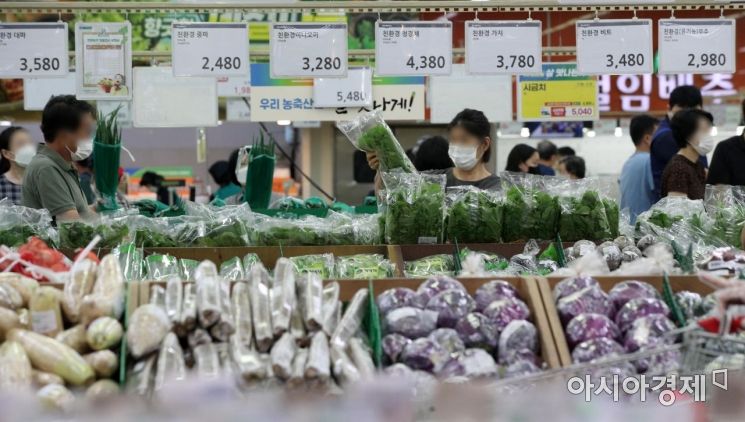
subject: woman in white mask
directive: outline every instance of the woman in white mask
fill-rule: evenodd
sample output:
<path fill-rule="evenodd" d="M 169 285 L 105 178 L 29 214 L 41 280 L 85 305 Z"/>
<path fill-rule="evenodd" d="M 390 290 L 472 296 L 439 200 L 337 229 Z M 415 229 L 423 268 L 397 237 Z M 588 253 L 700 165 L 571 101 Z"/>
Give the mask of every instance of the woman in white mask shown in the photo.
<path fill-rule="evenodd" d="M 706 184 L 706 168 L 699 160 L 701 156 L 705 156 L 713 150 L 714 141 L 710 134 L 713 123 L 713 117 L 710 113 L 697 109 L 689 109 L 677 112 L 670 121 L 670 127 L 674 138 L 680 149 L 678 153 L 667 164 L 661 178 L 661 196 L 683 196 L 693 200 L 704 199 Z"/>
<path fill-rule="evenodd" d="M 36 147 L 29 133 L 21 127 L 14 126 L 6 129 L 0 134 L 0 199 L 7 198 L 14 204 L 21 205 L 22 195 L 22 184 L 26 166 L 30 163 L 32 158 L 36 155 Z"/>

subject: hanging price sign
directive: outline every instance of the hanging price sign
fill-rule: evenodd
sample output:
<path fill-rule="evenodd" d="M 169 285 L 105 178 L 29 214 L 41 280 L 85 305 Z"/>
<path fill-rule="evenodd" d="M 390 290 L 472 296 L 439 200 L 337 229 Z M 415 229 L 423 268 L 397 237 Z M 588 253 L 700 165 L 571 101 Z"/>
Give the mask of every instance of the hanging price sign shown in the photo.
<path fill-rule="evenodd" d="M 330 108 L 354 106 L 357 107 L 368 106 L 372 104 L 372 72 L 370 68 L 349 68 L 346 78 L 315 78 L 314 83 L 313 92 L 314 106 L 318 108 Z"/>
<path fill-rule="evenodd" d="M 658 40 L 660 55 L 659 73 L 734 73 L 736 68 L 735 20 L 731 19 L 723 19 L 659 19 L 658 30 Z"/>
<path fill-rule="evenodd" d="M 466 21 L 466 64 L 467 72 L 471 74 L 542 74 L 542 25 L 540 21 L 531 21 Z"/>
<path fill-rule="evenodd" d="M 585 20 L 576 22 L 577 69 L 580 74 L 594 75 L 599 74 L 644 74 L 653 73 L 652 21 L 648 19 L 626 19 L 624 20 Z"/>
<path fill-rule="evenodd" d="M 300 23 L 298 24 L 274 24 L 271 29 L 270 48 L 270 69 L 272 78 L 311 77 L 341 77 L 347 75 L 348 48 L 347 50 L 347 23 Z"/>
<path fill-rule="evenodd" d="M 68 55 L 68 28 L 66 23 L 59 22 L 55 23 L 0 23 L 0 78 L 55 77 L 68 77 L 69 60 Z"/>
<path fill-rule="evenodd" d="M 246 23 L 172 23 L 172 59 L 174 76 L 249 76 L 249 46 L 248 29 Z"/>
<path fill-rule="evenodd" d="M 451 74 L 452 56 L 452 23 L 443 21 L 413 22 L 378 22 L 376 24 L 376 76 L 412 76 L 447 75 Z"/>

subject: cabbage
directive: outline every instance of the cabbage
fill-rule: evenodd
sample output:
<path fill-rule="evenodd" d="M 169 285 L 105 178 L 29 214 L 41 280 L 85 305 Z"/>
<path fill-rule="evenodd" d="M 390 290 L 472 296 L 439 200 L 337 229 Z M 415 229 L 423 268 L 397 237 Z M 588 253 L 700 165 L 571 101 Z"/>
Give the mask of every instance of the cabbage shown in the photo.
<path fill-rule="evenodd" d="M 382 339 L 382 347 L 384 355 L 387 359 L 388 363 L 396 363 L 399 357 L 403 350 L 411 341 L 411 340 L 399 334 L 394 333 L 386 335 Z"/>
<path fill-rule="evenodd" d="M 566 328 L 566 336 L 570 346 L 573 347 L 580 343 L 590 339 L 603 337 L 615 340 L 620 339 L 620 331 L 614 322 L 604 315 L 592 313 L 581 314 L 573 318 L 568 324 Z"/>
<path fill-rule="evenodd" d="M 460 319 L 456 325 L 455 329 L 466 347 L 479 347 L 491 350 L 496 349 L 499 337 L 499 330 L 494 322 L 483 314 L 478 312 L 472 312 Z"/>
<path fill-rule="evenodd" d="M 467 292 L 466 291 L 465 287 L 458 281 L 450 277 L 441 275 L 431 277 L 421 284 L 417 290 L 419 300 L 423 307 L 428 304 L 431 299 L 437 294 L 446 290 L 457 289 Z"/>
<path fill-rule="evenodd" d="M 665 316 L 669 316 L 669 309 L 665 303 L 660 299 L 648 298 L 640 298 L 638 299 L 633 299 L 625 304 L 618 312 L 616 316 L 615 321 L 622 333 L 624 333 L 630 328 L 632 323 L 637 319 L 652 314 L 661 314 Z"/>
<path fill-rule="evenodd" d="M 404 307 L 393 310 L 386 315 L 383 321 L 383 325 L 386 333 L 396 333 L 412 339 L 426 336 L 436 328 L 437 316 L 439 315 L 435 312 L 412 307 Z"/>
<path fill-rule="evenodd" d="M 658 298 L 659 295 L 656 289 L 648 283 L 642 281 L 630 280 L 619 283 L 614 286 L 608 293 L 615 306 L 615 310 L 620 310 L 629 300 L 640 298 Z"/>
<path fill-rule="evenodd" d="M 557 301 L 562 298 L 585 288 L 593 286 L 599 287 L 598 281 L 590 277 L 571 277 L 573 278 L 568 278 L 561 281 L 554 287 L 553 291 L 554 299 Z"/>
<path fill-rule="evenodd" d="M 396 287 L 385 291 L 378 295 L 376 302 L 382 317 L 392 310 L 403 307 L 418 307 L 418 295 L 411 289 L 403 287 Z"/>
<path fill-rule="evenodd" d="M 446 327 L 450 328 L 454 327 L 459 320 L 470 312 L 474 310 L 475 306 L 475 301 L 464 290 L 456 289 L 450 289 L 441 292 L 431 298 L 427 304 L 426 309 L 438 313 L 437 323 L 438 327 Z"/>
<path fill-rule="evenodd" d="M 451 328 L 438 328 L 429 334 L 428 338 L 436 342 L 451 354 L 453 354 L 465 350 L 465 345 L 455 330 Z"/>
<path fill-rule="evenodd" d="M 542 371 L 534 361 L 530 360 L 521 359 L 513 362 L 505 368 L 504 374 L 504 378 L 509 378 L 528 375 Z"/>
<path fill-rule="evenodd" d="M 467 349 L 459 353 L 444 366 L 436 375 L 444 379 L 456 377 L 477 378 L 492 377 L 497 376 L 498 368 L 491 355 L 487 352 L 481 349 Z"/>
<path fill-rule="evenodd" d="M 525 356 L 527 351 L 533 352 L 537 352 L 538 348 L 538 336 L 536 327 L 528 321 L 522 320 L 516 320 L 509 323 L 501 333 L 499 338 L 498 351 L 498 359 L 501 364 L 509 364 Z"/>
<path fill-rule="evenodd" d="M 497 300 L 507 297 L 511 297 L 518 298 L 517 290 L 510 284 L 506 281 L 502 280 L 492 280 L 479 287 L 474 294 L 474 298 L 476 302 L 476 311 L 483 311 L 488 305 Z"/>
<path fill-rule="evenodd" d="M 572 352 L 572 359 L 574 363 L 585 363 L 606 357 L 623 354 L 624 350 L 622 346 L 615 341 L 607 338 L 597 338 L 588 340 L 577 345 Z"/>
<path fill-rule="evenodd" d="M 530 314 L 529 308 L 522 300 L 515 298 L 504 298 L 490 304 L 484 311 L 484 315 L 494 323 L 499 331 L 501 331 L 511 322 L 515 320 L 525 320 L 529 318 Z"/>
<path fill-rule="evenodd" d="M 701 304 L 696 311 L 696 314 L 699 316 L 707 315 L 716 309 L 718 305 L 718 300 L 715 294 L 711 293 L 704 297 Z"/>
<path fill-rule="evenodd" d="M 654 352 L 648 356 L 632 360 L 632 362 L 638 373 L 646 373 L 649 375 L 665 375 L 678 369 L 681 358 L 679 351 L 675 350 Z M 669 344 L 660 337 L 649 337 L 646 344 L 642 345 L 638 350 L 638 352 L 655 350 L 655 349 L 664 347 Z"/>
<path fill-rule="evenodd" d="M 687 320 L 692 319 L 698 315 L 697 313 L 703 302 L 702 296 L 697 293 L 689 291 L 682 291 L 675 293 L 674 297 L 679 306 Z"/>
<path fill-rule="evenodd" d="M 655 340 L 651 339 L 661 338 L 666 333 L 676 328 L 675 324 L 670 319 L 663 315 L 659 314 L 653 314 L 634 320 L 624 337 L 624 346 L 627 352 L 635 352 L 643 348 Z"/>
<path fill-rule="evenodd" d="M 426 371 L 435 373 L 439 372 L 450 359 L 450 355 L 447 350 L 431 339 L 427 338 L 419 338 L 406 345 L 402 353 L 400 361 L 412 369 Z"/>
<path fill-rule="evenodd" d="M 588 313 L 596 313 L 612 318 L 615 310 L 609 296 L 597 286 L 591 286 L 575 292 L 560 299 L 557 304 L 557 309 L 561 318 L 562 323 L 565 325 L 575 317 L 581 314 Z"/>

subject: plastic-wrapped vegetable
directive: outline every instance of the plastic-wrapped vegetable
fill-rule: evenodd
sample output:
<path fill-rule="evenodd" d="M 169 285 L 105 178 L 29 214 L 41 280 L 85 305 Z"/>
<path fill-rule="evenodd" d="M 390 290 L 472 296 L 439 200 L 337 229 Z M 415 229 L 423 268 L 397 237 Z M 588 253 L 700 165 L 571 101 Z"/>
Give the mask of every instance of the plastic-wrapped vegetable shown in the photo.
<path fill-rule="evenodd" d="M 216 378 L 220 372 L 220 363 L 216 347 L 212 342 L 207 344 L 202 344 L 194 348 L 193 351 L 196 363 L 196 367 L 197 373 L 200 378 Z"/>
<path fill-rule="evenodd" d="M 7 285 L 11 287 L 17 291 L 21 297 L 23 303 L 22 306 L 27 306 L 30 302 L 31 298 L 38 288 L 39 286 L 39 282 L 32 278 L 27 277 L 17 273 L 11 272 L 0 273 L 0 284 Z"/>
<path fill-rule="evenodd" d="M 183 380 L 186 376 L 186 369 L 184 359 L 183 351 L 179 343 L 177 336 L 173 333 L 168 333 L 165 337 L 160 348 L 157 361 L 157 370 L 155 378 L 154 388 L 156 391 L 162 389 L 164 385 L 170 382 Z"/>
<path fill-rule="evenodd" d="M 87 324 L 99 316 L 110 316 L 119 320 L 123 312 L 125 293 L 125 283 L 120 264 L 116 256 L 109 254 L 102 259 L 98 267 L 97 278 L 91 294 L 84 297 L 80 312 L 83 323 Z M 106 311 L 103 315 L 96 312 L 86 312 L 86 302 L 94 305 L 94 307 Z M 90 314 L 96 314 L 95 318 Z"/>
<path fill-rule="evenodd" d="M 322 328 L 323 316 L 323 283 L 319 274 L 313 273 L 308 273 L 303 284 L 304 292 L 303 296 L 304 302 L 303 311 L 304 309 L 304 320 L 306 328 L 310 331 L 317 331 Z"/>
<path fill-rule="evenodd" d="M 179 325 L 183 327 L 185 332 L 192 330 L 196 327 L 197 319 L 197 304 L 196 285 L 193 283 L 187 283 L 184 287 L 183 299 Z"/>
<path fill-rule="evenodd" d="M 628 246 L 622 250 L 622 260 L 624 263 L 628 262 L 632 262 L 639 259 L 643 256 L 641 251 L 637 247 L 633 246 Z"/>
<path fill-rule="evenodd" d="M 493 280 L 484 284 L 477 289 L 474 295 L 474 297 L 476 304 L 476 310 L 481 312 L 488 307 L 488 305 L 497 300 L 507 297 L 512 297 L 517 298 L 518 296 L 517 291 L 514 286 L 503 280 Z"/>
<path fill-rule="evenodd" d="M 95 372 L 97 378 L 107 378 L 113 375 L 117 368 L 119 363 L 117 355 L 110 350 L 100 350 L 95 352 L 84 355 L 83 357 Z"/>
<path fill-rule="evenodd" d="M 557 198 L 543 191 L 544 186 L 547 181 L 539 176 L 532 177 L 528 176 L 506 175 L 512 185 L 506 190 L 504 206 L 504 221 L 509 223 L 503 226 L 502 240 L 506 242 L 512 242 L 520 240 L 535 239 L 551 240 L 555 237 L 558 230 L 558 223 L 560 210 Z"/>
<path fill-rule="evenodd" d="M 86 333 L 86 338 L 89 345 L 93 350 L 98 350 L 107 349 L 119 344 L 123 334 L 123 329 L 121 324 L 116 320 L 110 317 L 101 317 L 92 322 L 89 326 Z"/>
<path fill-rule="evenodd" d="M 164 281 L 171 277 L 179 276 L 178 260 L 175 256 L 160 254 L 154 254 L 146 257 L 145 261 L 147 269 L 147 275 L 149 280 Z"/>
<path fill-rule="evenodd" d="M 620 331 L 614 322 L 604 315 L 593 313 L 579 314 L 571 320 L 567 325 L 565 330 L 567 339 L 571 347 L 590 339 L 603 337 L 615 340 L 620 340 Z"/>
<path fill-rule="evenodd" d="M 364 288 L 357 291 L 352 298 L 331 339 L 331 345 L 344 349 L 347 345 L 350 338 L 358 331 L 361 326 L 363 318 L 365 314 L 368 297 L 368 289 Z"/>
<path fill-rule="evenodd" d="M 455 265 L 454 256 L 447 254 L 438 254 L 411 261 L 406 261 L 404 272 L 406 277 L 413 278 L 439 276 L 446 276 L 453 275 L 455 271 Z"/>
<path fill-rule="evenodd" d="M 386 332 L 391 333 L 397 333 L 412 339 L 422 337 L 427 335 L 437 327 L 438 313 L 433 311 L 410 307 L 404 307 L 393 310 L 386 315 L 383 322 L 383 326 Z"/>
<path fill-rule="evenodd" d="M 427 338 L 418 338 L 407 345 L 402 352 L 400 361 L 409 367 L 416 370 L 422 370 L 434 373 L 438 373 L 450 359 L 450 355 L 447 350 L 431 339 Z"/>
<path fill-rule="evenodd" d="M 650 355 L 632 360 L 632 362 L 638 373 L 645 373 L 649 376 L 660 375 L 665 375 L 678 370 L 681 359 L 680 351 L 676 350 L 658 351 Z M 645 344 L 642 345 L 638 351 L 643 351 L 659 349 L 670 344 L 661 337 L 650 337 Z"/>
<path fill-rule="evenodd" d="M 583 239 L 600 240 L 612 238 L 614 234 L 611 230 L 606 210 L 597 181 L 590 179 L 582 179 L 574 181 L 564 181 L 558 200 L 561 211 L 559 222 L 559 232 L 562 240 L 569 241 L 574 241 Z"/>
<path fill-rule="evenodd" d="M 438 316 L 437 323 L 438 327 L 446 327 L 451 328 L 455 326 L 459 319 L 460 319 L 475 309 L 475 302 L 467 293 L 459 289 L 451 289 L 439 293 L 431 298 L 427 304 L 426 309 L 437 312 Z"/>
<path fill-rule="evenodd" d="M 160 307 L 150 304 L 146 304 L 137 308 L 133 313 L 130 319 L 126 335 L 128 349 L 134 358 L 139 358 L 155 350 L 157 350 L 164 338 L 171 328 L 170 322 L 166 314 Z"/>
<path fill-rule="evenodd" d="M 250 348 L 253 341 L 253 329 L 251 308 L 248 285 L 244 282 L 237 282 L 233 287 L 231 301 L 232 299 L 233 320 L 236 331 L 233 337 L 237 339 L 245 348 Z"/>
<path fill-rule="evenodd" d="M 445 216 L 445 175 L 392 173 L 383 173 L 382 177 L 386 188 L 385 209 L 385 238 L 387 243 L 393 244 L 438 243 L 442 241 Z"/>
<path fill-rule="evenodd" d="M 347 353 L 344 346 L 339 346 L 335 344 L 331 344 L 330 351 L 332 370 L 335 378 L 343 385 L 351 384 L 359 380 L 361 376 L 358 370 Z"/>
<path fill-rule="evenodd" d="M 290 323 L 289 331 L 293 336 L 298 344 L 305 343 L 307 339 L 307 333 L 299 307 L 300 306 L 295 306 L 292 311 Z M 339 306 L 339 312 L 341 309 Z M 338 322 L 337 325 L 338 328 Z"/>
<path fill-rule="evenodd" d="M 196 291 L 196 300 L 199 323 L 204 328 L 208 328 L 220 321 L 221 317 L 221 303 L 220 280 L 217 275 L 217 270 L 213 262 L 207 261 L 202 261 L 199 265 L 195 273 Z"/>
<path fill-rule="evenodd" d="M 244 341 L 237 335 L 233 335 L 230 340 L 230 354 L 238 372 L 244 381 L 249 381 L 259 379 L 264 379 L 266 376 L 266 367 L 261 360 L 258 352 L 247 347 Z"/>
<path fill-rule="evenodd" d="M 127 377 L 126 391 L 129 393 L 133 393 L 139 396 L 144 397 L 148 396 L 151 392 L 153 388 L 154 381 L 156 370 L 156 364 L 157 356 L 154 354 L 142 360 L 136 361 L 130 372 L 128 372 Z"/>
<path fill-rule="evenodd" d="M 328 340 L 325 333 L 319 331 L 313 335 L 309 349 L 304 374 L 306 379 L 314 379 L 327 380 L 330 375 L 330 357 L 329 353 Z"/>
<path fill-rule="evenodd" d="M 435 276 L 429 277 L 426 281 L 421 284 L 417 290 L 421 307 L 426 306 L 433 297 L 446 290 L 457 289 L 467 292 L 466 291 L 465 287 L 458 281 L 452 277 L 439 275 L 441 276 Z"/>
<path fill-rule="evenodd" d="M 241 258 L 239 257 L 233 257 L 223 262 L 220 266 L 220 276 L 225 279 L 232 281 L 236 281 L 245 279 L 245 273 Z"/>
<path fill-rule="evenodd" d="M 680 307 L 683 312 L 686 319 L 691 319 L 698 315 L 698 310 L 703 302 L 702 296 L 697 293 L 689 291 L 679 291 L 674 294 L 674 297 L 677 303 Z"/>
<path fill-rule="evenodd" d="M 394 265 L 381 254 L 357 254 L 357 255 L 337 257 L 335 268 L 336 276 L 343 279 L 372 279 L 387 278 L 393 276 Z"/>
<path fill-rule="evenodd" d="M 608 266 L 609 270 L 613 271 L 619 268 L 623 260 L 622 252 L 615 243 L 609 241 L 602 244 L 598 246 L 597 250 L 602 256 Z"/>
<path fill-rule="evenodd" d="M 63 290 L 63 298 L 61 303 L 66 319 L 73 323 L 77 323 L 79 319 L 79 315 L 80 307 L 83 297 L 91 292 L 96 278 L 96 272 L 97 266 L 92 260 L 84 259 L 72 267 L 70 277 L 65 283 Z"/>
<path fill-rule="evenodd" d="M 589 277 L 571 277 L 561 281 L 554 287 L 553 292 L 554 299 L 558 301 L 560 299 L 588 287 L 596 286 L 599 287 L 599 283 L 596 279 Z"/>
<path fill-rule="evenodd" d="M 625 304 L 618 312 L 615 318 L 615 321 L 622 333 L 625 333 L 631 326 L 634 321 L 642 317 L 653 314 L 660 314 L 666 316 L 670 314 L 669 309 L 665 303 L 661 300 L 653 298 L 640 298 L 638 299 L 633 299 Z"/>
<path fill-rule="evenodd" d="M 499 331 L 503 331 L 509 323 L 515 320 L 527 320 L 530 316 L 530 311 L 527 305 L 520 299 L 507 297 L 503 299 L 492 302 L 482 313 L 493 322 Z"/>
<path fill-rule="evenodd" d="M 273 340 L 273 333 L 271 317 L 271 308 L 270 285 L 269 275 L 263 265 L 255 264 L 249 274 L 249 296 L 251 300 L 251 306 L 254 330 L 254 336 L 256 340 L 257 347 L 260 352 L 267 352 L 271 347 Z"/>
<path fill-rule="evenodd" d="M 247 253 L 243 258 L 242 262 L 244 270 L 244 273 L 247 275 L 253 267 L 253 266 L 258 263 L 262 263 L 258 255 L 254 253 Z"/>
<path fill-rule="evenodd" d="M 94 377 L 94 371 L 79 354 L 71 348 L 53 339 L 40 334 L 25 330 L 13 329 L 6 336 L 6 341 L 17 342 L 22 346 L 33 366 L 40 370 L 53 373 L 61 377 L 68 383 L 75 385 L 81 385 L 86 383 Z"/>
<path fill-rule="evenodd" d="M 471 186 L 456 186 L 448 189 L 448 198 L 450 202 L 447 221 L 447 234 L 451 242 L 456 241 L 460 243 L 492 243 L 499 242 L 501 238 L 503 219 L 503 207 L 501 198 L 497 192 L 481 190 Z"/>
<path fill-rule="evenodd" d="M 180 277 L 184 280 L 188 280 L 193 281 L 194 279 L 194 273 L 200 262 L 195 260 L 189 259 L 185 259 L 183 258 L 179 260 L 179 273 Z"/>
<path fill-rule="evenodd" d="M 189 333 L 187 337 L 187 343 L 190 349 L 193 349 L 200 345 L 212 343 L 212 338 L 206 330 L 201 328 L 197 328 Z"/>
<path fill-rule="evenodd" d="M 1 307 L 13 310 L 20 308 L 23 304 L 23 299 L 19 292 L 15 289 L 9 285 L 4 284 L 0 284 L 0 307 Z"/>
<path fill-rule="evenodd" d="M 55 338 L 58 341 L 70 347 L 78 353 L 86 353 L 90 348 L 86 336 L 87 331 L 85 325 L 79 324 L 59 333 Z"/>
<path fill-rule="evenodd" d="M 398 362 L 399 357 L 406 345 L 410 343 L 411 340 L 397 333 L 392 333 L 382 337 L 382 345 L 383 353 L 387 360 L 390 364 Z"/>
<path fill-rule="evenodd" d="M 0 343 L 4 340 L 5 333 L 10 330 L 14 328 L 24 328 L 20 321 L 19 315 L 15 311 L 6 308 L 0 307 Z"/>
<path fill-rule="evenodd" d="M 592 253 L 597 249 L 595 243 L 589 240 L 584 240 L 579 240 L 575 242 L 571 249 L 571 253 L 572 257 L 576 258 L 580 258 Z"/>
<path fill-rule="evenodd" d="M 587 287 L 583 289 L 564 297 L 557 302 L 557 308 L 563 324 L 568 324 L 575 316 L 585 313 L 595 313 L 608 316 L 613 317 L 615 309 L 613 304 L 607 294 L 598 287 Z"/>
<path fill-rule="evenodd" d="M 618 311 L 630 300 L 640 298 L 659 298 L 659 295 L 656 289 L 648 283 L 642 281 L 630 280 L 616 284 L 608 293 L 615 306 Z"/>
<path fill-rule="evenodd" d="M 60 303 L 60 290 L 47 286 L 42 286 L 36 290 L 29 304 L 29 308 L 32 324 L 32 328 L 35 332 L 53 337 L 63 330 L 63 324 Z"/>
<path fill-rule="evenodd" d="M 660 338 L 665 334 L 676 328 L 675 324 L 668 318 L 664 315 L 660 314 L 651 314 L 638 318 L 632 322 L 624 337 L 624 348 L 629 352 L 635 352 L 650 344 L 653 340 L 649 339 L 656 338 Z M 668 340 L 672 341 L 673 337 Z"/>
<path fill-rule="evenodd" d="M 382 117 L 378 110 L 361 115 L 350 121 L 341 122 L 336 125 L 347 137 L 354 146 L 363 151 L 375 153 L 380 161 L 381 171 L 387 171 L 398 169 L 404 172 L 415 173 L 416 169 L 406 155 L 403 149 Z"/>
<path fill-rule="evenodd" d="M 149 303 L 156 305 L 160 307 L 165 311 L 165 287 L 158 285 L 153 285 L 150 289 Z"/>
<path fill-rule="evenodd" d="M 430 333 L 428 337 L 429 338 L 437 343 L 450 353 L 453 354 L 465 350 L 465 346 L 464 343 L 459 336 L 455 329 L 448 328 L 438 328 Z"/>
<path fill-rule="evenodd" d="M 25 350 L 18 342 L 12 341 L 5 341 L 0 347 L 0 391 L 6 392 L 9 391 L 22 391 L 30 387 L 32 378 L 32 370 L 30 361 Z"/>
<path fill-rule="evenodd" d="M 504 378 L 508 378 L 524 376 L 540 372 L 541 370 L 536 363 L 531 360 L 526 360 L 522 359 L 513 362 L 505 368 L 504 374 Z"/>
<path fill-rule="evenodd" d="M 538 350 L 538 335 L 536 327 L 528 321 L 522 320 L 514 320 L 508 324 L 500 334 L 499 337 L 498 354 L 500 363 L 509 364 L 520 358 L 522 350 L 527 350 L 534 353 Z"/>
<path fill-rule="evenodd" d="M 275 280 L 275 286 L 271 293 L 278 293 L 278 297 L 273 297 L 272 301 L 274 305 L 272 311 L 272 324 L 275 337 L 279 337 L 289 329 L 292 309 L 296 302 L 296 288 L 294 266 L 291 261 L 285 258 L 279 258 L 276 263 L 274 272 Z"/>
<path fill-rule="evenodd" d="M 289 258 L 294 265 L 295 269 L 298 274 L 312 273 L 316 273 L 323 279 L 330 279 L 334 273 L 334 258 L 333 254 L 319 254 L 317 255 L 310 255 L 298 256 Z"/>
<path fill-rule="evenodd" d="M 180 279 L 176 277 L 171 277 L 166 284 L 165 301 L 165 306 L 166 314 L 174 325 L 180 324 L 182 303 L 183 299 L 183 284 Z"/>
<path fill-rule="evenodd" d="M 365 342 L 359 337 L 353 337 L 349 342 L 349 352 L 352 360 L 363 379 L 371 379 L 375 374 L 375 366 L 371 356 L 371 351 Z"/>
<path fill-rule="evenodd" d="M 496 324 L 486 316 L 479 312 L 472 312 L 461 318 L 455 326 L 455 330 L 463 341 L 467 347 L 478 347 L 490 350 L 496 349 L 499 337 L 499 330 Z"/>
<path fill-rule="evenodd" d="M 391 289 L 386 290 L 379 294 L 376 301 L 381 317 L 385 317 L 391 310 L 409 306 L 418 307 L 419 302 L 417 293 L 410 289 L 405 287 L 396 287 Z"/>
<path fill-rule="evenodd" d="M 330 282 L 323 289 L 323 330 L 328 336 L 332 335 L 338 324 L 341 317 L 341 302 L 339 302 L 339 286 L 338 282 Z"/>
<path fill-rule="evenodd" d="M 577 345 L 572 352 L 572 359 L 574 363 L 585 363 L 613 355 L 619 355 L 624 353 L 623 347 L 615 341 L 604 337 L 587 340 Z"/>
<path fill-rule="evenodd" d="M 298 348 L 292 360 L 291 369 L 287 385 L 292 388 L 297 388 L 304 384 L 305 378 L 306 365 L 308 361 L 309 353 L 308 348 Z"/>
<path fill-rule="evenodd" d="M 272 368 L 274 375 L 284 380 L 289 379 L 292 371 L 292 364 L 296 351 L 295 341 L 291 334 L 285 333 L 273 346 L 271 350 L 271 354 Z"/>
<path fill-rule="evenodd" d="M 235 329 L 232 318 L 233 312 L 231 308 L 230 291 L 230 281 L 220 278 L 219 279 L 219 295 L 220 319 L 216 324 L 211 327 L 210 332 L 213 337 L 222 342 L 228 341 L 229 337 L 234 333 Z"/>
<path fill-rule="evenodd" d="M 473 349 L 466 349 L 460 352 L 452 359 L 445 364 L 442 370 L 437 373 L 438 376 L 445 379 L 455 377 L 465 377 L 469 379 L 491 377 L 495 377 L 498 372 L 498 367 L 491 355 L 483 349 L 471 348 Z"/>

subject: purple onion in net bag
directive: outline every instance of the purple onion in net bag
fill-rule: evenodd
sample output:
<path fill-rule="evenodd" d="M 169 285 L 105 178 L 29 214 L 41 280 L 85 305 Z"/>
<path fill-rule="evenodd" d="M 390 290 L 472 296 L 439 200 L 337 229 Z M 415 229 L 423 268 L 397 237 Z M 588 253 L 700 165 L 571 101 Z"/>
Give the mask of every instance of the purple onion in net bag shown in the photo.
<path fill-rule="evenodd" d="M 603 337 L 615 340 L 620 340 L 620 331 L 614 322 L 605 315 L 592 313 L 582 314 L 575 317 L 568 323 L 565 331 L 568 342 L 571 347 L 590 339 Z"/>
<path fill-rule="evenodd" d="M 666 316 L 670 314 L 668 306 L 661 299 L 649 298 L 641 298 L 637 299 L 633 299 L 625 304 L 618 312 L 616 315 L 615 321 L 622 333 L 625 333 L 631 326 L 634 321 L 645 316 L 655 314 L 660 314 Z"/>
<path fill-rule="evenodd" d="M 564 297 L 557 302 L 557 310 L 564 325 L 568 324 L 568 322 L 578 315 L 585 313 L 596 313 L 612 318 L 614 314 L 615 309 L 608 295 L 599 288 L 595 286 L 590 286 Z"/>
<path fill-rule="evenodd" d="M 656 289 L 650 284 L 642 281 L 632 280 L 628 280 L 615 285 L 608 293 L 617 310 L 621 309 L 629 300 L 640 298 L 658 298 L 659 295 Z"/>
<path fill-rule="evenodd" d="M 476 310 L 483 311 L 488 305 L 497 300 L 507 297 L 511 297 L 518 298 L 518 293 L 514 286 L 503 280 L 492 280 L 479 287 L 474 294 L 474 298 L 476 302 Z"/>
<path fill-rule="evenodd" d="M 437 327 L 443 327 L 450 328 L 454 327 L 458 320 L 475 309 L 475 303 L 468 293 L 459 289 L 450 289 L 439 293 L 430 299 L 426 307 L 427 310 L 438 312 Z"/>

